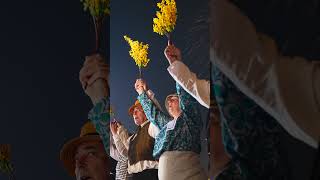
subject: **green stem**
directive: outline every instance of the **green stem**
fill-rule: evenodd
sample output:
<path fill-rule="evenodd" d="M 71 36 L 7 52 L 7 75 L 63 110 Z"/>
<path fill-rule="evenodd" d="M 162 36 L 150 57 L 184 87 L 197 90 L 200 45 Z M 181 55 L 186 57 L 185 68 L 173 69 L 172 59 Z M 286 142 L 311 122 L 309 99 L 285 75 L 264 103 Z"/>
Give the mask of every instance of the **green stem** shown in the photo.
<path fill-rule="evenodd" d="M 142 79 L 142 70 L 140 66 L 139 69 L 139 79 Z"/>
<path fill-rule="evenodd" d="M 172 39 L 172 35 L 169 33 L 164 34 L 167 36 L 168 40 L 168 45 L 173 45 Z"/>
<path fill-rule="evenodd" d="M 99 53 L 101 40 L 101 35 L 103 20 L 105 18 L 101 17 L 98 17 L 92 16 L 95 29 L 95 53 Z"/>

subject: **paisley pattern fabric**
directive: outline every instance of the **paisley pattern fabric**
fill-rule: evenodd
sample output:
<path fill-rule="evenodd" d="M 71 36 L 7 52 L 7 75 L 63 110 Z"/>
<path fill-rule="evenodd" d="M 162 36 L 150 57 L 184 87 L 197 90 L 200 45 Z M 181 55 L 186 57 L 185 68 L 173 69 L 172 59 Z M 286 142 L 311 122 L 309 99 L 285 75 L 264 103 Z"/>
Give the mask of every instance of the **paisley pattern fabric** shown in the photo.
<path fill-rule="evenodd" d="M 282 165 L 280 157 L 279 142 L 280 144 L 280 133 L 284 131 L 276 121 L 267 113 L 250 99 L 237 89 L 231 81 L 214 66 L 212 69 L 212 92 L 219 106 L 221 117 L 223 140 L 226 150 L 232 159 L 226 169 L 215 178 L 219 180 L 241 180 L 257 180 L 286 179 L 285 175 L 285 170 Z"/>
<path fill-rule="evenodd" d="M 143 93 L 137 97 L 140 102 L 149 121 L 160 129 L 160 133 L 156 136 L 155 140 L 155 144 L 153 152 L 153 156 L 158 159 L 164 151 L 191 151 L 199 154 L 201 150 L 200 143 L 200 134 L 202 127 L 202 121 L 200 115 L 199 108 L 199 103 L 190 95 L 178 84 L 176 84 L 177 93 L 179 97 L 180 101 L 180 107 L 183 113 L 175 120 L 171 117 L 160 110 L 156 106 L 151 99 L 149 99 L 146 93 Z"/>
<path fill-rule="evenodd" d="M 99 134 L 104 145 L 105 150 L 108 155 L 110 155 L 110 128 L 109 123 L 110 117 L 110 113 L 109 108 L 110 110 L 110 104 L 109 97 L 105 97 L 96 104 L 90 111 L 88 115 L 88 117 L 91 121 L 95 127 L 98 134 Z"/>

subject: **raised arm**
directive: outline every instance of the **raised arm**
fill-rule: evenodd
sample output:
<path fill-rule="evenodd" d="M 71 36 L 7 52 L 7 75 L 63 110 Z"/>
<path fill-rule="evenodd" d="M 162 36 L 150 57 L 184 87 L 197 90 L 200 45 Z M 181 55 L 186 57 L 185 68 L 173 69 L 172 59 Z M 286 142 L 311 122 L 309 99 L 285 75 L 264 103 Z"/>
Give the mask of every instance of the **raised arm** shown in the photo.
<path fill-rule="evenodd" d="M 146 93 L 146 85 L 144 81 L 140 79 L 138 79 L 135 84 L 136 91 L 139 93 L 138 99 L 142 106 L 145 114 L 146 115 L 148 120 L 160 129 L 166 125 L 171 119 L 172 121 L 172 117 L 171 117 L 160 110 L 155 104 L 149 97 Z"/>
<path fill-rule="evenodd" d="M 106 97 L 99 101 L 89 113 L 88 117 L 91 121 L 95 127 L 97 132 L 100 136 L 107 154 L 110 154 L 110 148 L 109 150 L 110 144 L 110 130 L 109 125 L 110 115 L 108 110 L 109 108 L 109 98 Z"/>
<path fill-rule="evenodd" d="M 127 130 L 123 126 L 118 123 L 111 123 L 110 127 L 111 129 L 112 135 L 114 142 L 116 148 L 120 154 L 124 157 L 128 157 L 129 141 L 129 135 Z"/>
<path fill-rule="evenodd" d="M 91 121 L 95 127 L 97 132 L 100 136 L 102 140 L 107 154 L 110 154 L 110 130 L 109 126 L 110 118 L 110 108 L 109 93 L 108 76 L 109 70 L 108 72 L 108 67 L 104 59 L 99 55 L 93 55 L 88 57 L 87 57 L 81 70 L 79 76 L 80 81 L 85 92 L 90 98 L 94 106 L 90 112 L 89 111 L 88 117 Z"/>
<path fill-rule="evenodd" d="M 178 94 L 180 101 L 180 107 L 183 113 L 188 117 L 189 123 L 196 126 L 200 128 L 202 125 L 202 120 L 201 118 L 199 104 L 197 100 L 193 97 L 178 84 L 180 83 L 176 83 L 177 94 Z"/>
<path fill-rule="evenodd" d="M 320 134 L 320 63 L 311 61 L 300 57 L 284 57 L 277 49 L 277 45 L 270 37 L 257 33 L 253 23 L 235 6 L 229 1 L 225 0 L 211 0 L 210 5 L 211 10 L 210 39 L 210 58 L 214 65 L 218 68 L 245 94 L 257 103 L 261 107 L 272 116 L 293 136 L 316 148 L 319 140 Z"/>
<path fill-rule="evenodd" d="M 210 104 L 210 82 L 207 80 L 202 79 L 198 79 L 195 73 L 191 72 L 187 66 L 181 61 L 181 55 L 180 50 L 173 45 L 168 45 L 164 52 L 166 57 L 169 62 L 170 66 L 167 69 L 169 73 L 178 84 L 186 91 L 190 94 L 202 105 L 207 108 L 209 108 Z M 207 68 L 208 72 L 210 69 L 208 66 Z"/>

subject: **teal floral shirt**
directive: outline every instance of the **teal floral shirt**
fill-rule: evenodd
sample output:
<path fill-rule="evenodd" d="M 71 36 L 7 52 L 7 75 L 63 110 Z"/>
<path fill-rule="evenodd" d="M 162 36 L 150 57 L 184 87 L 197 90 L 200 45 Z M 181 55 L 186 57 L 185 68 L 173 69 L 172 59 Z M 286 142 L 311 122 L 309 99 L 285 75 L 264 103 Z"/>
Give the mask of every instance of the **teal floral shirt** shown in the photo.
<path fill-rule="evenodd" d="M 110 154 L 110 128 L 109 124 L 110 118 L 110 104 L 109 97 L 105 97 L 96 104 L 91 110 L 88 115 L 88 117 L 91 121 L 95 127 L 97 132 L 100 136 L 104 145 L 105 150 L 107 154 Z"/>
<path fill-rule="evenodd" d="M 156 136 L 153 154 L 154 158 L 158 158 L 166 151 L 191 151 L 196 153 L 200 153 L 201 149 L 200 144 L 200 134 L 202 127 L 202 122 L 199 110 L 199 105 L 197 101 L 177 84 L 176 85 L 177 93 L 179 97 L 180 101 L 180 107 L 183 113 L 175 120 L 170 116 L 158 109 L 151 99 L 149 99 L 146 93 L 143 93 L 137 97 L 140 102 L 149 121 L 159 128 L 160 130 L 159 134 Z"/>
<path fill-rule="evenodd" d="M 284 131 L 275 120 L 252 100 L 245 95 L 217 68 L 213 66 L 212 71 L 212 95 L 215 98 L 220 110 L 221 117 L 223 141 L 226 150 L 232 159 L 226 167 L 215 179 L 218 180 L 263 180 L 286 180 L 287 170 L 285 166 L 285 163 L 281 157 L 280 150 L 280 138 Z"/>

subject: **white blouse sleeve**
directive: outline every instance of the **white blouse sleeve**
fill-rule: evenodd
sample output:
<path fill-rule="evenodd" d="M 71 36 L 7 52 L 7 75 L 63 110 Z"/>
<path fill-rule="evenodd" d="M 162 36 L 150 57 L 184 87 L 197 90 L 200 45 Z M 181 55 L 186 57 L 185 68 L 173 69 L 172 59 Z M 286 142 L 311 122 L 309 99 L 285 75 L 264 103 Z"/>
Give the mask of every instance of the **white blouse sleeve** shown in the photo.
<path fill-rule="evenodd" d="M 210 106 L 210 83 L 208 80 L 198 79 L 195 73 L 191 72 L 187 66 L 183 63 L 180 61 L 174 61 L 167 69 L 169 73 L 178 84 L 187 92 L 192 96 L 202 105 L 207 108 L 211 107 Z M 209 68 L 208 66 L 208 70 L 209 72 Z"/>
<path fill-rule="evenodd" d="M 320 64 L 300 57 L 286 57 L 281 55 L 278 51 L 275 42 L 269 37 L 257 33 L 255 27 L 247 17 L 241 13 L 239 9 L 227 0 L 211 0 L 210 9 L 211 16 L 210 33 L 210 59 L 242 92 L 252 99 L 279 122 L 291 135 L 304 142 L 316 148 L 319 140 L 320 134 Z"/>

